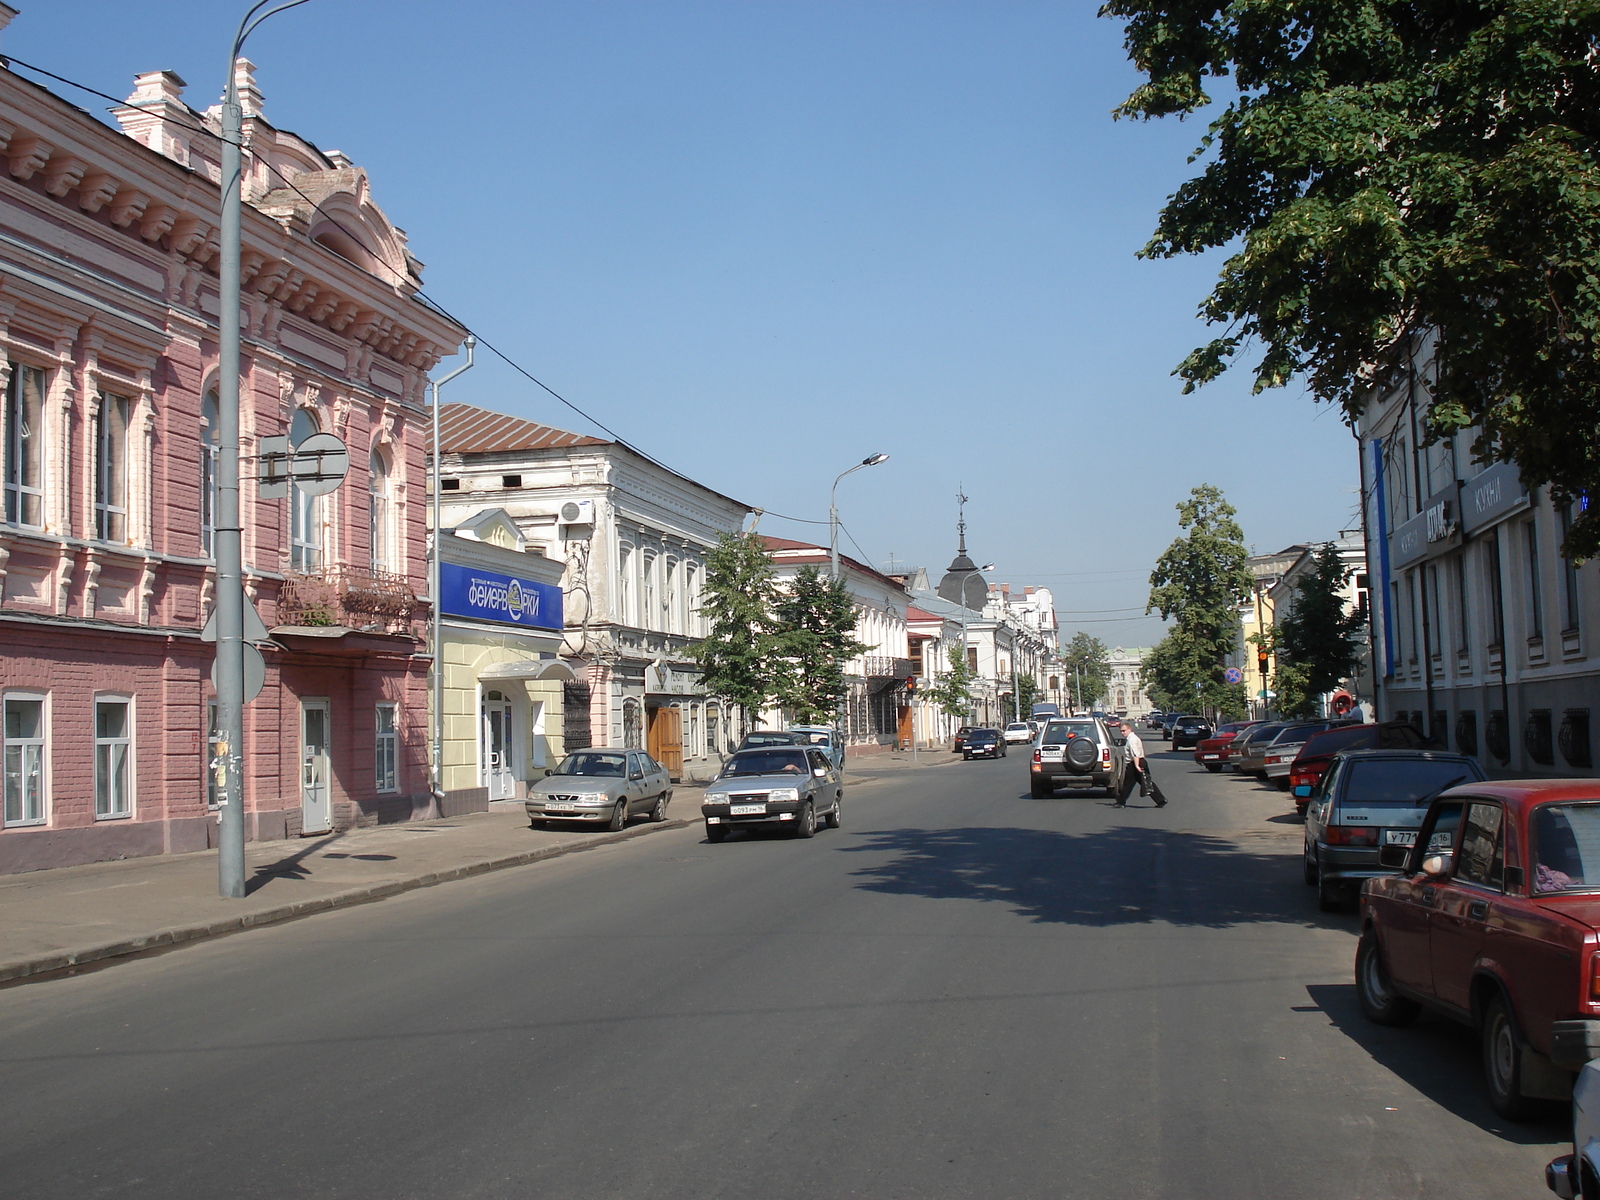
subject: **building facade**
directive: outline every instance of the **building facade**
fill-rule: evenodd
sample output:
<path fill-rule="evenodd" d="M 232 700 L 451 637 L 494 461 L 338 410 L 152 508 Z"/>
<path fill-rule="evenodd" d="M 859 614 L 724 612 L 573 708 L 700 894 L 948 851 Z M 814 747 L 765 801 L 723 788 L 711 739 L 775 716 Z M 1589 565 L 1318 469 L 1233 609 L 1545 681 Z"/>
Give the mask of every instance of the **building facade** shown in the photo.
<path fill-rule="evenodd" d="M 0 68 L 0 376 L 4 519 L 0 524 L 0 703 L 4 710 L 4 795 L 0 872 L 203 848 L 216 842 L 209 778 L 212 645 L 202 636 L 216 585 L 211 543 L 216 511 L 219 163 L 216 113 L 190 109 L 172 73 L 141 74 L 114 130 L 45 90 Z M 464 333 L 415 299 L 421 268 L 371 197 L 365 172 L 266 122 L 248 64 L 240 65 L 246 141 L 241 441 L 246 463 L 263 436 L 335 432 L 349 444 L 352 469 L 345 485 L 328 496 L 265 500 L 242 488 L 247 596 L 272 634 L 262 641 L 266 685 L 246 710 L 246 834 L 267 839 L 433 812 L 426 761 L 425 530 L 407 500 L 421 497 L 425 373 Z"/>
<path fill-rule="evenodd" d="M 678 779 L 705 779 L 714 774 L 729 748 L 734 726 L 728 704 L 704 691 L 698 666 L 685 652 L 705 631 L 699 607 L 707 553 L 722 534 L 739 530 L 750 508 L 648 460 L 627 447 L 464 404 L 446 404 L 441 408 L 441 497 L 446 527 L 492 506 L 504 510 L 516 524 L 529 550 L 561 564 L 565 607 L 564 657 L 574 676 L 564 692 L 564 748 L 600 745 L 645 748 Z"/>
<path fill-rule="evenodd" d="M 1574 511 L 1554 503 L 1546 490 L 1525 487 L 1515 464 L 1482 465 L 1471 458 L 1475 429 L 1431 442 L 1424 434 L 1435 342 L 1425 337 L 1374 388 L 1358 423 L 1371 599 L 1373 672 L 1379 717 L 1410 720 L 1453 750 L 1476 756 L 1488 770 L 1521 775 L 1592 775 L 1591 722 L 1600 687 L 1595 630 L 1600 617 L 1600 567 L 1562 557 L 1560 546 Z"/>

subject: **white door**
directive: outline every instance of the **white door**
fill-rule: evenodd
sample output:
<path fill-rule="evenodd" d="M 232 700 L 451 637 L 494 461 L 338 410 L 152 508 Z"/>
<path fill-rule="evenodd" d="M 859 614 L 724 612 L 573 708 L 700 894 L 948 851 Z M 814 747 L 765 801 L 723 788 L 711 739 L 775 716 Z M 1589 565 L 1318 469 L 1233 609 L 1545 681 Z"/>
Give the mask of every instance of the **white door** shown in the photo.
<path fill-rule="evenodd" d="M 512 703 L 497 691 L 485 692 L 482 707 L 481 783 L 488 789 L 488 797 L 490 801 L 512 799 L 514 792 L 514 778 L 512 714 Z"/>
<path fill-rule="evenodd" d="M 330 708 L 328 700 L 302 700 L 301 745 L 301 765 L 302 833 L 322 833 L 331 830 L 330 766 Z"/>

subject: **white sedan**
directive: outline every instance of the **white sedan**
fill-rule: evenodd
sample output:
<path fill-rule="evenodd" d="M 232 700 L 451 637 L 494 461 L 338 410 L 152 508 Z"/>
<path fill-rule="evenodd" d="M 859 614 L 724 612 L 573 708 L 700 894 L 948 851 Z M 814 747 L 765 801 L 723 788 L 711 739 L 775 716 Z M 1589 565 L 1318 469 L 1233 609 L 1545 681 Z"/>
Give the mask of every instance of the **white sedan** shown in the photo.
<path fill-rule="evenodd" d="M 1008 744 L 1032 742 L 1034 735 L 1032 728 L 1025 722 L 1012 722 L 1004 728 L 1004 739 Z"/>

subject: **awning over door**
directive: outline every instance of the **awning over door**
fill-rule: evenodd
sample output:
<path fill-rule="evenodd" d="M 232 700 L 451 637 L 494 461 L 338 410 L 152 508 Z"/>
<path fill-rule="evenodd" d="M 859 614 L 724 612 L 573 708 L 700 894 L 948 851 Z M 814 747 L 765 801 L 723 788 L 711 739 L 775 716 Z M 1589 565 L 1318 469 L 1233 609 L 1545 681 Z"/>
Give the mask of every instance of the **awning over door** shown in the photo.
<path fill-rule="evenodd" d="M 576 682 L 578 677 L 562 659 L 495 663 L 479 672 L 479 680 L 533 681 L 544 680 L 557 680 L 565 682 Z"/>

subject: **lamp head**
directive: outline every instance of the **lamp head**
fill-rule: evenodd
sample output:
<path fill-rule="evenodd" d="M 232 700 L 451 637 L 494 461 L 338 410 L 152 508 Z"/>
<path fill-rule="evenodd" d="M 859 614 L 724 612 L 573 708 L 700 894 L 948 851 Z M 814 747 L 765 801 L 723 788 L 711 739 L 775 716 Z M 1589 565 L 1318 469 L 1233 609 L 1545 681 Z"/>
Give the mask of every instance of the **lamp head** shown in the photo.
<path fill-rule="evenodd" d="M 877 453 L 863 460 L 861 466 L 872 466 L 877 465 L 887 460 L 890 456 L 886 453 Z"/>

